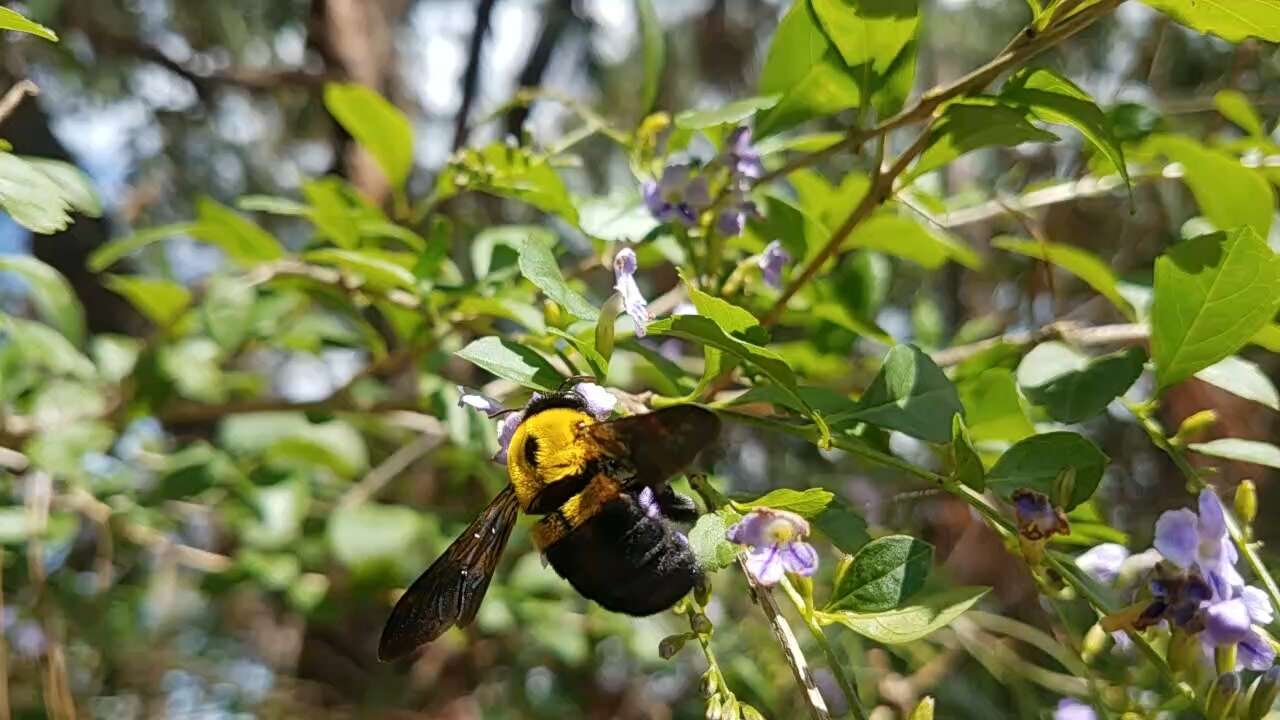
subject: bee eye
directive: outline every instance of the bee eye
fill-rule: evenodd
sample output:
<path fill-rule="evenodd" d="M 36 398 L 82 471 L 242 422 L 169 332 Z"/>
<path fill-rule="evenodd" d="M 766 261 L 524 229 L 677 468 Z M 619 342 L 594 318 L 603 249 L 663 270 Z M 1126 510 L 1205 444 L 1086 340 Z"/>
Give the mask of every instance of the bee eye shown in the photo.
<path fill-rule="evenodd" d="M 537 455 L 539 443 L 536 437 L 528 437 L 524 445 L 523 452 L 524 459 L 529 466 L 537 466 Z"/>

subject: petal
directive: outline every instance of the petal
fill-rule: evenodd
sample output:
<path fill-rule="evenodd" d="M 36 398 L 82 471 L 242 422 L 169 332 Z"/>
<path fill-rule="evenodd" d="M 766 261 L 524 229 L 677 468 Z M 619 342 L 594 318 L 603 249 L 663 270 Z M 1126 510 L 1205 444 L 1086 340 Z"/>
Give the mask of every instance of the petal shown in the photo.
<path fill-rule="evenodd" d="M 656 519 L 661 516 L 661 511 L 652 488 L 646 485 L 640 492 L 637 497 L 637 501 L 640 506 L 648 517 Z"/>
<path fill-rule="evenodd" d="M 683 199 L 689 206 L 699 211 L 705 209 L 711 205 L 711 198 L 706 176 L 699 175 L 691 180 L 685 188 Z"/>
<path fill-rule="evenodd" d="M 755 547 L 763 547 L 769 545 L 765 537 L 765 530 L 769 522 L 769 518 L 759 513 L 753 512 L 747 514 L 744 518 L 730 527 L 726 532 L 726 538 L 733 543 Z"/>
<path fill-rule="evenodd" d="M 619 280 L 623 277 L 629 277 L 633 276 L 637 269 L 637 258 L 634 250 L 629 247 L 623 247 L 614 257 L 613 264 L 615 275 L 615 280 Z"/>
<path fill-rule="evenodd" d="M 456 386 L 459 394 L 458 407 L 469 407 L 487 415 L 492 415 L 502 411 L 506 408 L 497 400 L 463 386 Z"/>
<path fill-rule="evenodd" d="M 1206 488 L 1199 494 L 1199 533 L 1202 540 L 1219 540 L 1227 536 L 1224 510 L 1221 501 L 1212 489 Z"/>
<path fill-rule="evenodd" d="M 1104 543 L 1094 547 L 1077 557 L 1076 563 L 1079 568 L 1099 582 L 1108 585 L 1114 582 L 1118 576 L 1122 565 L 1131 553 L 1124 546 L 1116 543 Z"/>
<path fill-rule="evenodd" d="M 516 429 L 524 418 L 524 411 L 508 413 L 500 418 L 497 425 L 497 436 L 498 452 L 494 455 L 493 461 L 506 465 L 508 456 L 508 447 Z"/>
<path fill-rule="evenodd" d="M 667 210 L 668 204 L 662 199 L 659 184 L 651 181 L 643 184 L 642 191 L 645 203 L 651 213 L 657 219 L 661 221 L 665 218 L 662 217 Z"/>
<path fill-rule="evenodd" d="M 574 387 L 575 391 L 585 403 L 587 411 L 598 421 L 604 421 L 611 416 L 618 403 L 618 398 L 602 386 L 594 383 L 579 383 Z"/>
<path fill-rule="evenodd" d="M 1097 715 L 1093 708 L 1072 698 L 1063 698 L 1059 702 L 1053 714 L 1053 720 L 1097 720 Z"/>
<path fill-rule="evenodd" d="M 1153 544 L 1165 559 L 1183 569 L 1190 567 L 1197 558 L 1197 552 L 1199 544 L 1198 525 L 1198 517 L 1191 511 L 1186 508 L 1164 512 L 1158 519 L 1155 526 L 1155 537 Z"/>
<path fill-rule="evenodd" d="M 1276 654 L 1274 647 L 1265 638 L 1255 631 L 1250 631 L 1238 646 L 1238 653 L 1237 662 L 1245 669 L 1261 671 L 1267 671 L 1275 664 Z"/>
<path fill-rule="evenodd" d="M 1267 594 L 1262 589 L 1252 586 L 1245 586 L 1241 592 L 1241 599 L 1245 604 L 1248 610 L 1250 618 L 1254 624 L 1266 626 L 1271 624 L 1274 619 L 1274 609 Z"/>
<path fill-rule="evenodd" d="M 781 549 L 782 563 L 787 571 L 794 574 L 806 576 L 812 575 L 816 571 L 818 563 L 818 555 L 815 549 L 807 543 L 798 541 L 785 544 Z"/>
<path fill-rule="evenodd" d="M 785 569 L 778 549 L 775 545 L 752 550 L 748 553 L 745 563 L 747 570 L 762 585 L 771 586 L 780 581 L 784 574 Z"/>
<path fill-rule="evenodd" d="M 723 235 L 733 237 L 740 235 L 744 231 L 746 217 L 744 213 L 731 209 L 720 213 L 717 222 L 717 230 Z"/>
<path fill-rule="evenodd" d="M 664 194 L 671 192 L 676 192 L 683 189 L 688 183 L 691 170 L 690 166 L 686 164 L 670 164 L 665 167 L 662 175 L 658 183 L 660 191 Z"/>
<path fill-rule="evenodd" d="M 1240 642 L 1252 631 L 1248 608 L 1242 600 L 1235 599 L 1214 603 L 1204 608 L 1205 634 L 1210 643 L 1214 645 L 1221 645 Z"/>

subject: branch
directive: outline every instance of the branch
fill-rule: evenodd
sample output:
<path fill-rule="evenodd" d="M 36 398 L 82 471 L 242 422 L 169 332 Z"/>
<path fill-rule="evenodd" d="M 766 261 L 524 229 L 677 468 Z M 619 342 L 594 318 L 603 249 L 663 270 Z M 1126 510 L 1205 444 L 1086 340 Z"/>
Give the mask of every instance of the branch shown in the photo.
<path fill-rule="evenodd" d="M 869 131 L 854 128 L 840 143 L 801 157 L 787 166 L 787 172 L 810 165 L 844 148 L 856 148 L 870 138 L 885 136 L 894 129 L 931 118 L 939 107 L 952 98 L 982 90 L 1004 72 L 1018 66 L 1086 28 L 1099 18 L 1115 9 L 1123 0 L 1103 0 L 1039 34 L 1031 27 L 1024 29 L 995 59 L 948 85 L 925 93 L 913 106 L 884 121 Z M 868 191 L 842 224 L 835 230 L 827 244 L 783 292 L 774 306 L 760 321 L 765 325 L 774 324 L 785 309 L 787 303 L 821 268 L 824 263 L 837 253 L 841 244 L 863 220 L 892 194 L 894 181 L 927 146 L 930 131 L 927 127 L 887 171 L 878 168 Z M 761 180 L 776 178 L 778 174 L 769 174 Z"/>
<path fill-rule="evenodd" d="M 425 454 L 436 448 L 440 444 L 445 433 L 443 427 L 438 427 L 436 432 L 419 434 L 414 440 L 396 450 L 342 495 L 337 504 L 339 508 L 349 507 L 361 504 L 381 491 L 384 487 Z"/>
<path fill-rule="evenodd" d="M 111 506 L 99 500 L 83 489 L 77 488 L 67 495 L 56 498 L 59 505 L 81 513 L 104 528 L 110 528 L 113 519 L 124 537 L 134 544 L 154 550 L 159 553 L 172 552 L 174 560 L 186 567 L 206 573 L 220 573 L 230 569 L 234 562 L 231 557 L 177 542 L 165 534 L 153 528 L 135 523 L 115 514 Z"/>
<path fill-rule="evenodd" d="M 452 146 L 454 153 L 466 143 L 468 132 L 468 118 L 477 93 L 482 61 L 482 55 L 484 40 L 489 30 L 493 8 L 496 4 L 496 0 L 480 0 L 476 8 L 473 27 L 468 50 L 468 59 L 462 78 L 462 98 L 455 119 L 455 131 Z"/>
<path fill-rule="evenodd" d="M 747 568 L 745 562 L 745 555 L 740 553 L 737 557 L 737 562 L 746 580 L 752 595 L 762 609 L 796 679 L 803 691 L 803 696 L 811 716 L 817 720 L 829 720 L 831 715 L 811 673 L 806 659 L 790 626 L 782 615 L 770 589 L 759 584 Z"/>
<path fill-rule="evenodd" d="M 35 96 L 39 94 L 39 88 L 35 83 L 27 79 L 23 79 L 12 86 L 0 100 L 0 123 L 4 122 L 27 96 Z"/>
<path fill-rule="evenodd" d="M 1015 331 L 973 343 L 950 348 L 930 354 L 933 361 L 940 366 L 947 367 L 959 364 L 997 345 L 1007 344 L 1025 348 L 1051 340 L 1062 340 L 1070 344 L 1084 347 L 1122 345 L 1136 345 L 1146 342 L 1150 336 L 1150 327 L 1140 323 L 1094 326 L 1087 326 L 1071 321 L 1060 321 L 1031 330 Z"/>

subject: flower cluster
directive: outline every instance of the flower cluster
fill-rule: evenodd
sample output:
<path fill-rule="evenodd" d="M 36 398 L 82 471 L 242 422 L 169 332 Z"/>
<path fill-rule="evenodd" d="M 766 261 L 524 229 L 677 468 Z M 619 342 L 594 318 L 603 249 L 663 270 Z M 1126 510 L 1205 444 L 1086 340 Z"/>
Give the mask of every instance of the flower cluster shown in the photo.
<path fill-rule="evenodd" d="M 765 174 L 759 152 L 752 146 L 750 129 L 744 126 L 735 129 L 728 137 L 722 152 L 712 162 L 702 167 L 692 163 L 673 163 L 666 166 L 658 180 L 645 183 L 643 193 L 646 205 L 656 220 L 665 223 L 676 223 L 689 228 L 697 225 L 701 214 L 713 205 L 711 189 L 714 181 L 724 194 L 716 220 L 717 231 L 728 236 L 741 235 L 748 217 L 759 217 L 759 212 L 749 195 L 753 183 Z"/>
<path fill-rule="evenodd" d="M 459 395 L 458 406 L 471 408 L 497 420 L 498 450 L 492 458 L 495 462 L 506 464 L 509 444 L 516 429 L 525 418 L 525 408 L 506 408 L 502 403 L 481 393 L 458 386 Z M 604 421 L 611 416 L 618 402 L 617 398 L 604 387 L 594 383 L 584 382 L 574 385 L 573 390 L 582 400 L 588 413 L 598 421 Z M 544 394 L 534 392 L 529 402 L 539 399 Z"/>
<path fill-rule="evenodd" d="M 804 540 L 810 532 L 810 526 L 804 518 L 792 512 L 767 508 L 756 508 L 727 530 L 726 537 L 732 543 L 748 546 L 746 569 L 762 585 L 771 586 L 779 582 L 786 572 L 804 576 L 811 576 L 817 570 L 818 558 L 816 550 Z"/>
<path fill-rule="evenodd" d="M 1270 642 L 1257 628 L 1273 622 L 1274 612 L 1268 597 L 1261 589 L 1246 584 L 1236 568 L 1238 553 L 1229 536 L 1224 509 L 1217 495 L 1207 488 L 1198 497 L 1198 512 L 1182 509 L 1164 512 L 1157 520 L 1153 545 L 1162 560 L 1150 571 L 1146 589 L 1150 598 L 1105 619 L 1105 629 L 1128 627 L 1138 630 L 1165 622 L 1175 631 L 1197 636 L 1207 652 L 1222 648 L 1235 649 L 1237 669 L 1267 670 L 1275 663 L 1275 651 Z M 1081 557 L 1080 566 L 1099 579 L 1116 577 L 1129 554 L 1118 546 L 1105 546 Z"/>

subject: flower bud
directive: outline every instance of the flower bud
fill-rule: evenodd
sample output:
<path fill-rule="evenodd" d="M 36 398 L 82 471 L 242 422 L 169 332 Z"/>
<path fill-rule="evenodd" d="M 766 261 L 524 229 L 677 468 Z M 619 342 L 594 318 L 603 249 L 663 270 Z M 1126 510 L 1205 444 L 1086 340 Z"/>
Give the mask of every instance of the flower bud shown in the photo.
<path fill-rule="evenodd" d="M 1058 475 L 1054 482 L 1053 489 L 1054 505 L 1060 507 L 1068 507 L 1072 505 L 1071 501 L 1073 496 L 1076 482 L 1076 471 L 1074 467 L 1069 467 L 1062 470 Z"/>
<path fill-rule="evenodd" d="M 704 697 L 709 698 L 715 696 L 719 688 L 719 683 L 715 674 L 712 670 L 708 670 L 702 677 L 700 683 L 700 692 Z"/>
<path fill-rule="evenodd" d="M 1125 688 L 1117 686 L 1108 686 L 1102 690 L 1102 699 L 1107 708 L 1118 711 L 1124 708 L 1128 705 L 1128 694 Z"/>
<path fill-rule="evenodd" d="M 835 570 L 833 583 L 833 587 L 840 587 L 843 576 L 851 566 L 853 561 L 853 556 L 848 554 L 843 554 L 838 561 Z"/>
<path fill-rule="evenodd" d="M 1082 656 L 1086 663 L 1097 657 L 1105 648 L 1108 637 L 1108 633 L 1102 628 L 1100 624 L 1095 623 L 1087 632 L 1082 642 L 1082 646 L 1081 650 Z"/>
<path fill-rule="evenodd" d="M 1247 716 L 1249 720 L 1262 720 L 1270 711 L 1280 693 L 1280 666 L 1273 666 L 1262 675 L 1257 684 L 1251 700 Z"/>
<path fill-rule="evenodd" d="M 660 642 L 658 650 L 660 657 L 665 660 L 669 660 L 681 650 L 689 638 L 689 633 L 682 633 L 665 637 Z"/>
<path fill-rule="evenodd" d="M 748 704 L 744 704 L 740 706 L 741 713 L 743 720 L 766 720 L 760 711 Z"/>
<path fill-rule="evenodd" d="M 1234 510 L 1241 523 L 1247 526 L 1251 525 L 1257 514 L 1258 506 L 1256 485 L 1250 479 L 1245 479 L 1238 484 L 1234 497 Z"/>
<path fill-rule="evenodd" d="M 1199 643 L 1195 637 L 1182 628 L 1175 628 L 1170 639 L 1167 654 L 1167 660 L 1170 667 L 1175 673 L 1180 673 L 1192 667 L 1197 663 L 1200 656 L 1200 648 Z"/>
<path fill-rule="evenodd" d="M 1206 716 L 1209 720 L 1222 720 L 1228 717 L 1232 710 L 1242 687 L 1242 683 L 1240 675 L 1234 672 L 1229 672 L 1221 675 L 1216 681 L 1209 696 L 1207 705 Z"/>
<path fill-rule="evenodd" d="M 1188 417 L 1182 422 L 1176 434 L 1172 440 L 1175 445 L 1183 445 L 1199 433 L 1208 429 L 1218 421 L 1217 413 L 1212 410 L 1203 410 Z"/>
<path fill-rule="evenodd" d="M 710 602 L 711 596 L 711 582 L 705 577 L 694 586 L 694 598 L 698 604 L 704 607 Z"/>
<path fill-rule="evenodd" d="M 935 703 L 934 698 L 930 696 L 925 696 L 920 701 L 911 713 L 908 720 L 933 720 Z"/>
<path fill-rule="evenodd" d="M 550 300 L 546 300 L 543 304 L 543 309 L 544 321 L 549 327 L 562 328 L 566 325 L 569 319 L 560 305 L 554 301 Z"/>
<path fill-rule="evenodd" d="M 691 618 L 690 623 L 692 630 L 699 635 L 703 635 L 710 634 L 713 629 L 713 624 L 705 614 L 701 613 L 697 613 Z"/>
<path fill-rule="evenodd" d="M 723 700 L 721 695 L 717 694 L 710 697 L 707 704 L 704 717 L 708 720 L 722 720 L 723 716 Z"/>

